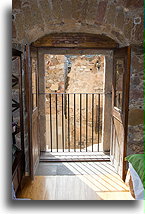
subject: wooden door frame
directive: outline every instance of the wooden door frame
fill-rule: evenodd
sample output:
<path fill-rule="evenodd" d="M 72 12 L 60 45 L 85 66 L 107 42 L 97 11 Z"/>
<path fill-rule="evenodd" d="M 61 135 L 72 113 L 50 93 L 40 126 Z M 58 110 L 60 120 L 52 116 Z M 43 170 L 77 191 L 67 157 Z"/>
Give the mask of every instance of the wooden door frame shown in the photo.
<path fill-rule="evenodd" d="M 32 179 L 34 178 L 33 173 L 33 164 L 32 147 L 32 110 L 31 105 L 32 107 L 32 98 L 31 82 L 31 75 L 30 60 L 30 47 L 31 46 L 27 45 L 25 47 L 25 84 L 26 100 L 26 107 L 27 117 L 28 133 L 29 150 L 29 175 L 31 178 Z"/>
<path fill-rule="evenodd" d="M 124 139 L 123 156 L 123 166 L 122 179 L 125 181 L 126 176 L 127 172 L 127 165 L 125 159 L 125 158 L 127 154 L 127 144 L 128 126 L 128 120 L 129 104 L 129 100 L 130 82 L 130 74 L 131 56 L 131 48 L 129 45 L 127 52 L 127 57 L 124 62 L 126 66 L 125 65 L 126 78 L 123 77 L 123 97 L 126 97 L 125 103 L 123 99 L 122 108 L 122 112 L 120 112 L 114 109 L 115 103 L 114 104 L 115 98 L 115 90 L 113 86 L 112 89 L 112 117 L 115 117 L 120 120 L 118 121 L 123 121 L 124 127 L 123 125 L 124 131 Z M 114 73 L 115 69 L 115 57 L 113 57 L 113 78 L 112 76 L 113 81 L 113 85 L 115 85 L 115 77 Z M 111 146 L 113 142 L 113 136 L 111 140 L 112 141 Z M 113 125 L 113 119 L 112 121 L 112 127 Z M 111 137 L 113 134 L 114 133 L 111 133 Z M 123 114 L 119 114 L 122 113 L 123 111 Z M 113 132 L 113 128 L 112 131 L 110 132 Z M 125 46 L 124 48 L 126 48 Z M 117 50 L 116 48 L 115 50 Z M 120 58 L 120 55 L 119 56 Z M 110 150 L 111 152 L 111 149 Z"/>
<path fill-rule="evenodd" d="M 104 103 L 103 114 L 105 114 L 104 119 L 103 117 L 104 122 L 103 131 L 102 129 L 103 136 L 102 141 L 104 142 L 103 144 L 103 148 L 104 152 L 109 152 L 110 148 L 110 142 L 108 142 L 108 135 L 110 140 L 111 132 L 111 120 L 112 100 L 112 92 L 111 94 L 112 88 L 112 83 L 113 63 L 113 50 L 111 49 L 100 49 L 96 48 L 92 49 L 85 49 L 79 48 L 81 49 L 61 48 L 47 48 L 39 47 L 38 50 L 38 54 L 39 60 L 38 58 L 39 64 L 39 92 L 45 93 L 45 84 L 46 83 L 42 84 L 42 80 L 45 75 L 44 66 L 44 54 L 61 55 L 69 54 L 80 55 L 90 54 L 103 55 L 105 56 L 105 69 L 104 78 L 105 76 L 104 86 L 105 90 L 104 91 L 105 94 L 103 102 Z M 45 151 L 46 149 L 45 135 L 44 124 L 45 120 L 41 114 L 40 117 L 40 130 L 42 125 L 43 127 L 42 134 L 40 142 L 41 146 L 41 151 Z M 41 103 L 45 101 L 44 96 L 43 98 L 41 94 L 41 100 L 39 97 L 40 103 L 39 110 L 39 114 L 41 110 L 43 114 L 45 110 L 45 106 Z M 110 118 L 110 122 L 107 122 L 109 118 Z M 110 108 L 108 108 L 108 105 L 110 105 Z M 110 72 L 105 72 L 108 70 Z M 109 84 L 107 83 L 108 81 L 109 79 Z"/>
<path fill-rule="evenodd" d="M 28 126 L 29 138 L 30 148 L 29 152 L 30 158 L 33 164 L 32 152 L 32 123 L 30 122 L 32 119 L 32 107 L 31 109 L 32 103 L 30 97 L 32 93 L 31 92 L 31 85 L 28 86 L 30 87 L 26 87 L 26 93 L 28 98 L 26 99 L 26 103 L 28 115 Z M 126 87 L 127 87 L 127 91 L 125 95 L 126 96 L 128 97 L 127 101 L 125 104 L 125 116 L 126 114 L 125 121 L 125 128 L 126 132 L 124 140 L 125 141 L 124 145 L 124 153 L 123 157 L 127 156 L 126 155 L 127 145 L 127 138 L 128 120 L 128 115 L 129 97 L 129 89 L 130 75 L 128 75 Z M 61 51 L 63 50 L 67 51 L 66 52 L 67 55 L 70 50 L 69 48 L 57 48 L 57 52 L 56 53 L 56 49 L 50 48 L 38 48 L 38 54 L 39 56 L 46 53 L 53 54 L 61 54 Z M 101 54 L 106 55 L 105 52 L 108 51 L 112 51 L 112 48 L 111 50 L 103 49 L 105 50 L 97 49 L 87 49 L 81 50 L 83 49 L 76 50 L 78 49 L 72 49 L 72 53 L 75 54 L 77 54 L 74 52 L 79 52 L 80 55 L 83 54 L 83 51 L 87 50 L 90 55 L 90 52 L 95 51 L 97 55 L 98 54 Z M 31 75 L 28 74 L 28 71 L 26 73 L 26 81 L 27 83 L 30 79 L 31 81 Z M 30 69 L 30 61 L 29 57 L 26 57 L 27 58 L 26 62 L 28 65 L 27 71 Z M 32 172 L 33 171 L 32 164 L 28 163 L 30 164 L 30 173 L 31 177 L 33 177 Z M 123 167 L 123 171 L 126 172 L 126 164 L 124 160 Z M 128 63 L 128 73 L 129 71 L 130 66 Z M 27 56 L 30 54 L 30 49 L 27 54 Z M 39 67 L 40 69 L 39 58 L 38 60 Z M 39 81 L 40 79 L 40 73 L 38 74 L 39 76 Z M 130 50 L 131 49 L 127 50 L 130 51 Z M 41 58 L 42 60 L 42 57 Z"/>

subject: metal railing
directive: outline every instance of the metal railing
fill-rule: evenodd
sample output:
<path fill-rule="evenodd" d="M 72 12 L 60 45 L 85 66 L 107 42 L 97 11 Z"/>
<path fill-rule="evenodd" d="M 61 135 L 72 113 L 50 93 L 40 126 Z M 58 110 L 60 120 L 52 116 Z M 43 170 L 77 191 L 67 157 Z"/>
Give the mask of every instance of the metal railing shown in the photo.
<path fill-rule="evenodd" d="M 46 93 L 46 103 L 45 107 L 46 111 L 46 138 L 47 150 L 51 152 L 55 151 L 56 152 L 61 151 L 65 152 L 68 151 L 68 152 L 72 151 L 77 152 L 77 151 L 82 152 L 99 152 L 101 143 L 102 133 L 102 119 L 103 93 Z"/>

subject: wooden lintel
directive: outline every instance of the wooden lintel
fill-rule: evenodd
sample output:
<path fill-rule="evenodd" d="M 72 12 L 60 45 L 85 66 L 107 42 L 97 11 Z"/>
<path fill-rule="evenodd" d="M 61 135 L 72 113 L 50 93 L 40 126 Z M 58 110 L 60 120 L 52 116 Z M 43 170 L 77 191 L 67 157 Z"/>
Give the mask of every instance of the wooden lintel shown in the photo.
<path fill-rule="evenodd" d="M 117 43 L 112 39 L 104 35 L 91 34 L 81 33 L 58 33 L 54 34 L 50 34 L 43 37 L 32 43 L 32 46 L 37 47 L 44 47 L 63 48 L 93 48 L 108 49 L 112 49 L 118 47 L 118 43 Z"/>

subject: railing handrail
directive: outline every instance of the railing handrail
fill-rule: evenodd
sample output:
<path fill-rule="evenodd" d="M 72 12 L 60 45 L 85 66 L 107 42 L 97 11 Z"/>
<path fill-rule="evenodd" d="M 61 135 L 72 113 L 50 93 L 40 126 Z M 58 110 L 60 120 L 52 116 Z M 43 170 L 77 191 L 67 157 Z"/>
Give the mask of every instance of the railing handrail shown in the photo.
<path fill-rule="evenodd" d="M 57 95 L 61 94 L 59 95 L 64 94 L 108 94 L 104 92 L 99 92 L 85 93 L 84 92 L 80 93 L 76 92 L 77 93 L 73 92 L 75 93 L 71 92 L 62 92 L 64 93 L 58 92 L 53 92 L 49 93 L 41 92 L 43 93 L 39 92 L 38 94 L 59 94 Z M 35 94 L 37 93 L 33 93 L 31 94 Z"/>
<path fill-rule="evenodd" d="M 42 93 L 44 94 L 48 94 L 47 100 L 46 104 L 48 108 L 47 112 L 49 118 L 50 140 L 51 151 L 53 150 L 54 140 L 57 151 L 61 145 L 64 152 L 66 146 L 69 152 L 73 145 L 74 151 L 79 148 L 81 153 L 82 145 L 86 148 L 86 153 L 89 144 L 92 148 L 92 153 L 94 150 L 94 142 L 98 143 L 98 147 L 97 151 L 100 152 L 99 145 L 100 141 L 101 121 L 101 117 L 100 115 L 102 110 L 101 109 L 103 97 L 102 94 L 104 93 L 66 93 L 68 92 L 60 93 Z M 53 105 L 51 104 L 53 100 Z M 73 100 L 71 98 L 72 96 Z M 59 137 L 58 135 L 59 132 Z"/>

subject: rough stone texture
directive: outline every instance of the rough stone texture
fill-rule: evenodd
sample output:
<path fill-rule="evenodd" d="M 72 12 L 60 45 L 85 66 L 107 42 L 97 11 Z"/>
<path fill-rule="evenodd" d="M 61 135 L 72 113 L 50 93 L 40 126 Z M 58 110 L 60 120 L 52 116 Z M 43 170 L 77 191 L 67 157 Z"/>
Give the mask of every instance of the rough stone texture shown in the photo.
<path fill-rule="evenodd" d="M 13 20 L 12 23 L 12 38 L 16 38 L 16 30 Z"/>
<path fill-rule="evenodd" d="M 131 0 L 127 1 L 124 2 L 126 2 L 125 6 L 128 8 L 133 8 L 134 9 L 138 8 L 143 7 L 144 3 L 142 0 L 138 0 L 134 1 L 135 0 Z"/>
<path fill-rule="evenodd" d="M 105 1 L 101 1 L 101 3 L 100 1 L 97 9 L 97 13 L 95 14 L 97 14 L 96 18 L 96 22 L 98 23 L 102 23 L 104 19 L 106 10 L 107 8 L 107 2 Z"/>
<path fill-rule="evenodd" d="M 79 0 L 59 1 L 53 0 L 49 1 L 45 0 L 32 0 L 28 1 L 24 0 L 13 1 L 13 13 L 14 17 L 13 24 L 13 42 L 24 45 L 26 43 L 30 43 L 47 34 L 57 32 L 81 32 L 99 34 L 105 34 L 119 43 L 120 46 L 133 45 L 143 45 L 143 0 L 109 0 L 111 1 L 104 0 L 96 1 L 96 7 L 95 4 L 95 0 L 91 5 L 91 2 L 86 0 Z M 143 109 L 143 55 L 132 51 L 132 56 L 131 65 L 132 69 L 131 73 L 130 96 L 130 112 L 139 109 Z M 138 125 L 129 125 L 129 152 L 138 152 L 134 149 L 138 146 L 143 147 L 142 134 L 142 124 Z M 135 139 L 136 129 L 138 134 L 140 133 L 140 138 Z M 141 21 L 137 22 L 141 17 Z M 36 11 L 33 11 L 35 7 Z"/>
<path fill-rule="evenodd" d="M 130 107 L 129 114 L 129 120 L 128 139 L 128 154 L 142 152 L 144 151 L 143 146 L 143 118 L 144 108 L 143 103 L 144 105 L 143 86 L 144 73 L 143 66 L 143 48 L 141 49 L 140 47 L 136 47 L 132 52 L 132 58 L 131 56 L 132 66 L 131 72 L 130 89 L 130 98 L 129 109 Z"/>
<path fill-rule="evenodd" d="M 115 22 L 115 26 L 118 28 L 123 29 L 124 23 L 124 11 L 122 7 L 119 7 L 117 13 L 116 19 Z"/>
<path fill-rule="evenodd" d="M 12 3 L 12 9 L 21 9 L 21 0 L 13 0 Z"/>
<path fill-rule="evenodd" d="M 58 121 L 59 149 L 62 149 L 62 142 L 60 142 L 62 138 L 62 123 L 61 125 L 62 117 L 62 99 L 61 94 L 59 97 L 59 93 L 67 92 L 68 93 L 96 93 L 103 92 L 104 80 L 104 56 L 89 55 L 75 56 L 54 55 L 50 55 L 46 54 L 45 57 L 45 79 L 46 93 L 53 93 L 57 92 L 57 105 Z M 73 149 L 74 147 L 74 125 L 73 127 L 74 119 L 74 104 L 73 95 L 70 94 L 69 97 L 70 100 L 69 105 L 70 133 L 70 148 Z M 82 149 L 85 148 L 86 142 L 86 95 L 82 95 L 82 140 L 81 145 Z M 80 149 L 80 106 L 79 95 L 76 95 L 76 149 Z M 49 94 L 46 94 L 46 102 L 45 106 L 46 118 L 46 143 L 50 149 L 50 126 L 49 128 L 50 120 L 50 103 Z M 88 142 L 87 146 L 91 146 L 92 142 L 92 103 L 92 95 L 88 95 Z M 56 139 L 55 126 L 56 116 L 56 99 L 55 95 L 51 95 L 51 108 L 53 128 L 53 149 L 56 149 Z M 102 114 L 103 98 L 101 95 L 100 108 L 100 141 L 101 143 L 102 129 Z M 95 118 L 94 121 L 94 144 L 98 143 L 97 137 L 98 135 L 97 128 L 95 129 L 97 122 Z M 97 113 L 96 113 L 98 106 L 97 94 L 94 97 L 94 117 L 97 118 Z M 68 134 L 66 130 L 65 147 L 68 150 Z M 64 117 L 65 130 L 69 129 L 68 128 L 68 119 Z M 68 108 L 67 102 L 69 101 L 67 95 L 64 101 L 64 108 Z"/>
<path fill-rule="evenodd" d="M 107 14 L 105 18 L 106 18 L 106 21 L 107 23 L 112 25 L 113 27 L 114 25 L 115 18 L 116 12 L 116 6 L 114 4 L 110 4 L 109 7 L 108 11 L 107 9 Z"/>
<path fill-rule="evenodd" d="M 14 42 L 23 43 L 29 42 L 30 43 L 47 34 L 54 32 L 86 32 L 99 34 L 103 33 L 115 40 L 121 45 L 136 44 L 142 43 L 143 35 L 143 30 L 142 26 L 143 18 L 143 0 L 135 1 L 125 1 L 121 0 L 117 1 L 113 1 L 103 0 L 98 2 L 94 0 L 90 1 L 86 0 L 81 1 L 79 0 L 71 0 L 67 1 L 53 0 L 49 1 L 45 0 L 39 0 L 37 1 L 33 0 L 27 1 L 23 0 L 15 1 L 13 0 L 13 15 L 20 17 L 14 20 L 14 24 L 16 28 L 16 38 L 12 37 Z M 133 26 L 134 18 L 140 17 L 141 15 L 142 21 L 140 24 Z M 111 32 L 115 32 L 117 33 L 125 39 L 120 40 Z"/>
<path fill-rule="evenodd" d="M 59 93 L 60 92 L 64 92 L 64 66 L 65 56 L 61 55 L 54 55 L 56 56 L 50 55 L 45 55 L 45 77 L 46 87 L 45 92 L 47 93 L 51 93 L 55 92 Z"/>
<path fill-rule="evenodd" d="M 127 124 L 134 126 L 138 125 L 143 124 L 144 118 L 143 119 L 144 113 L 143 109 L 138 109 L 134 108 L 136 109 L 130 109 L 129 114 L 129 123 Z"/>
<path fill-rule="evenodd" d="M 142 124 L 135 126 L 129 126 L 128 129 L 128 154 L 141 153 L 145 152 L 144 151 L 144 145 L 143 130 L 144 128 Z"/>
<path fill-rule="evenodd" d="M 87 93 L 102 92 L 103 88 L 104 66 L 104 56 L 93 56 L 87 57 L 83 55 L 84 56 L 82 56 L 71 58 L 72 64 L 71 69 L 68 75 L 69 81 L 69 86 L 68 86 L 66 91 L 69 92 L 78 93 L 76 92 L 83 93 Z M 99 70 L 97 67 L 97 61 L 99 61 L 101 66 Z M 89 80 L 88 78 L 89 76 Z"/>

